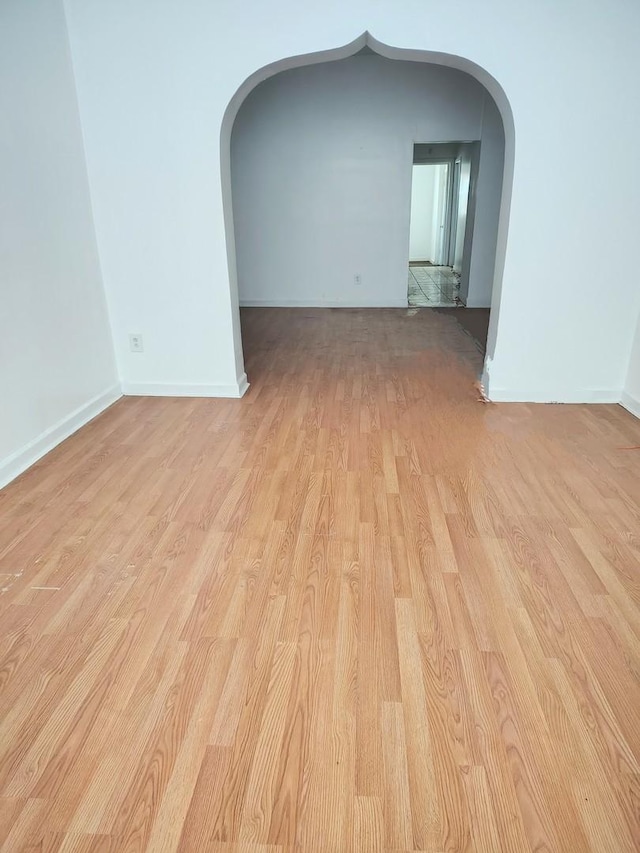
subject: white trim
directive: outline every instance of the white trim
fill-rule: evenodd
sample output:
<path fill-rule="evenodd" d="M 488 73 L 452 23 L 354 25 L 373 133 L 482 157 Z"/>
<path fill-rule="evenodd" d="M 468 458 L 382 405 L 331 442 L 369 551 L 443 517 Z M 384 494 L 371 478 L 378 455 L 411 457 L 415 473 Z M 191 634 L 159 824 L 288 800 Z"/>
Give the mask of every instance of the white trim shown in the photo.
<path fill-rule="evenodd" d="M 0 462 L 0 488 L 4 487 L 34 464 L 50 451 L 118 400 L 122 395 L 120 384 L 112 386 L 73 411 L 43 432 L 36 438 L 25 445 L 16 452 Z"/>
<path fill-rule="evenodd" d="M 468 308 L 479 308 L 490 309 L 491 305 L 487 303 L 487 299 L 482 299 L 477 302 L 477 304 L 473 298 L 468 297 L 465 307 Z"/>
<path fill-rule="evenodd" d="M 218 398 L 241 398 L 249 387 L 246 375 L 243 373 L 236 383 L 227 385 L 197 384 L 144 383 L 126 381 L 122 383 L 122 391 L 124 395 L 129 396 L 187 397 Z"/>
<path fill-rule="evenodd" d="M 633 415 L 638 418 L 640 418 L 640 401 L 629 394 L 624 390 L 621 395 L 620 404 L 622 406 Z"/>
<path fill-rule="evenodd" d="M 249 385 L 248 379 L 246 373 L 243 372 L 241 376 L 238 379 L 238 396 L 241 397 L 248 391 Z"/>
<path fill-rule="evenodd" d="M 540 389 L 532 390 L 496 388 L 489 384 L 489 397 L 492 402 L 503 402 L 581 404 L 619 404 L 621 395 L 620 390 L 590 389 L 578 390 L 574 389 L 546 391 Z"/>
<path fill-rule="evenodd" d="M 326 300 L 309 298 L 302 300 L 291 300 L 285 299 L 263 300 L 249 299 L 240 301 L 240 307 L 273 307 L 284 308 L 289 307 L 304 308 L 308 307 L 331 308 L 408 308 L 408 303 L 406 298 L 399 300 L 383 300 L 376 302 L 366 298 L 361 301 L 350 299 Z"/>

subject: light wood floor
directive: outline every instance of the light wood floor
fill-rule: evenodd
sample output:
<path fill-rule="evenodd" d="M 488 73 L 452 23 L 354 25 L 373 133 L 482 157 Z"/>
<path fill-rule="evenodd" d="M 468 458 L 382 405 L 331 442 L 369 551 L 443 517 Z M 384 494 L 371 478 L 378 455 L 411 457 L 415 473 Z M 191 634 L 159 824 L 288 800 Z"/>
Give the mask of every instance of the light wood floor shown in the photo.
<path fill-rule="evenodd" d="M 483 405 L 471 387 L 481 364 L 476 346 L 451 318 L 423 310 L 251 310 L 244 315 L 246 357 L 252 387 L 244 400 L 122 399 L 0 494 L 0 837 L 3 851 L 199 851 L 257 853 L 405 851 L 607 851 L 640 850 L 640 452 L 618 449 L 640 443 L 640 423 L 618 406 Z"/>

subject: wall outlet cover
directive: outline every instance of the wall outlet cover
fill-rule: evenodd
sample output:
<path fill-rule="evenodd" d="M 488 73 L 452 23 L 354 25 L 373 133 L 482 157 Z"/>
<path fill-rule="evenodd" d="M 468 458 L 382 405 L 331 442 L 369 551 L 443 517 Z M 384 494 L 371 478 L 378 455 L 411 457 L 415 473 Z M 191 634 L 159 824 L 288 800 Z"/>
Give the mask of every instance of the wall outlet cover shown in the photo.
<path fill-rule="evenodd" d="M 138 334 L 130 334 L 129 339 L 130 351 L 139 353 L 144 351 L 143 338 L 141 334 L 137 333 Z"/>

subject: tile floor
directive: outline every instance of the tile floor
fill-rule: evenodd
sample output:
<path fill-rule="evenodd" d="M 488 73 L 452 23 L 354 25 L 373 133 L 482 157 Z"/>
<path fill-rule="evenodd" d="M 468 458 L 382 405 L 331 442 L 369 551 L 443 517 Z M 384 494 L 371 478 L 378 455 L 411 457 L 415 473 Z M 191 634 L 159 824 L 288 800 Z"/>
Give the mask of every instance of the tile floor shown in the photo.
<path fill-rule="evenodd" d="M 411 265 L 409 269 L 408 282 L 408 302 L 410 306 L 429 307 L 448 307 L 461 304 L 458 300 L 459 278 L 449 266 Z"/>

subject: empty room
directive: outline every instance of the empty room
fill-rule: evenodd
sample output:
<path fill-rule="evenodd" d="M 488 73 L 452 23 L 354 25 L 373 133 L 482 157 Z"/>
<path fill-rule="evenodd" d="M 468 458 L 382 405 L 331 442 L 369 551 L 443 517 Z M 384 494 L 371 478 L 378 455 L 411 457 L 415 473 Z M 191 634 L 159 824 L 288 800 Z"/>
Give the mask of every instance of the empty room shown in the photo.
<path fill-rule="evenodd" d="M 640 175 L 628 153 L 640 130 L 635 81 L 640 80 L 640 6 L 627 0 L 555 4 L 345 0 L 342 4 L 203 0 L 4 0 L 0 5 L 0 390 L 0 851 L 211 851 L 215 853 L 520 853 L 640 850 L 640 287 L 629 256 L 640 227 Z"/>

